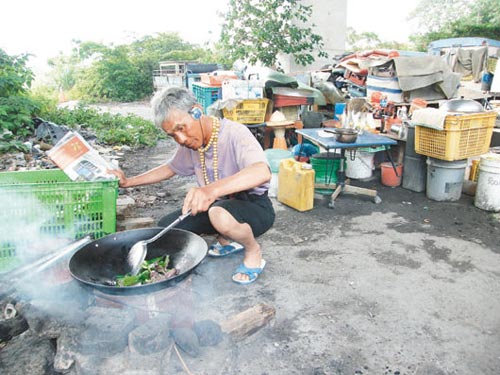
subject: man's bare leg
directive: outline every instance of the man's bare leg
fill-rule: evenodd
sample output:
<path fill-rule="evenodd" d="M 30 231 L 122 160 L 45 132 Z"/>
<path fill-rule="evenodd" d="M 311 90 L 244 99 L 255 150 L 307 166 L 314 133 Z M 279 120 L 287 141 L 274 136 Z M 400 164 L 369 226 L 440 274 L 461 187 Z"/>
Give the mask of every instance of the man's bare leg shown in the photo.
<path fill-rule="evenodd" d="M 228 211 L 221 207 L 211 207 L 208 212 L 211 223 L 217 231 L 228 242 L 224 243 L 219 241 L 222 245 L 229 243 L 228 238 L 243 245 L 245 249 L 243 262 L 246 267 L 251 268 L 258 268 L 261 266 L 262 256 L 260 246 L 254 237 L 250 225 L 246 223 L 239 223 Z M 235 275 L 235 279 L 242 281 L 245 281 L 249 279 L 248 275 L 242 274 Z"/>

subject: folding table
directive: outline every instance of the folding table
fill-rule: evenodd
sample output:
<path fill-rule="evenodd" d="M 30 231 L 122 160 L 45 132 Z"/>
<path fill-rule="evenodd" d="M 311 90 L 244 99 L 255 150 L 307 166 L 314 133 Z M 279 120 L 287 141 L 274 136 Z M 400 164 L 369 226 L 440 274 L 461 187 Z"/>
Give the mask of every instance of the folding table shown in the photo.
<path fill-rule="evenodd" d="M 296 132 L 313 143 L 326 149 L 328 153 L 333 150 L 339 149 L 341 158 L 340 166 L 337 172 L 338 180 L 335 189 L 330 198 L 329 207 L 334 209 L 334 203 L 338 196 L 342 193 L 366 195 L 372 197 L 375 203 L 380 203 L 381 199 L 378 195 L 376 190 L 358 187 L 350 185 L 346 178 L 344 166 L 345 155 L 346 149 L 352 149 L 382 146 L 385 150 L 388 157 L 397 175 L 396 168 L 389 152 L 390 146 L 398 144 L 395 140 L 376 134 L 365 132 L 359 135 L 354 143 L 343 143 L 335 141 L 335 135 L 330 133 L 326 133 L 324 128 L 311 128 L 307 129 L 296 129 Z"/>

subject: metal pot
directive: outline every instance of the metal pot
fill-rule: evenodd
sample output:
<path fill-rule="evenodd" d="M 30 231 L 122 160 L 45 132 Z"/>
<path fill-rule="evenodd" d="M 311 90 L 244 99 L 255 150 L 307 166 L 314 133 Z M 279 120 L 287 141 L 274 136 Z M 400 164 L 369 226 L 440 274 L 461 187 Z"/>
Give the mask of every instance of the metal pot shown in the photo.
<path fill-rule="evenodd" d="M 124 275 L 131 271 L 130 267 L 126 259 L 132 245 L 138 241 L 151 238 L 164 228 L 148 228 L 120 232 L 103 237 L 84 246 L 73 255 L 69 263 L 69 269 L 72 276 L 86 286 L 98 289 L 109 294 L 139 294 L 158 290 L 175 284 L 189 274 L 205 257 L 207 253 L 207 244 L 201 237 L 193 233 L 179 229 L 173 229 L 154 242 L 148 245 L 147 260 L 164 255 L 170 255 L 170 264 L 178 270 L 178 274 L 170 278 L 153 283 L 142 285 L 123 287 L 110 285 L 117 275 Z"/>
<path fill-rule="evenodd" d="M 474 100 L 464 99 L 456 99 L 450 100 L 445 102 L 441 104 L 440 109 L 450 112 L 458 112 L 471 113 L 484 112 L 484 109 L 480 103 Z"/>
<path fill-rule="evenodd" d="M 354 143 L 357 139 L 358 134 L 358 130 L 350 128 L 326 128 L 325 131 L 328 132 L 334 133 L 336 141 L 342 143 Z"/>

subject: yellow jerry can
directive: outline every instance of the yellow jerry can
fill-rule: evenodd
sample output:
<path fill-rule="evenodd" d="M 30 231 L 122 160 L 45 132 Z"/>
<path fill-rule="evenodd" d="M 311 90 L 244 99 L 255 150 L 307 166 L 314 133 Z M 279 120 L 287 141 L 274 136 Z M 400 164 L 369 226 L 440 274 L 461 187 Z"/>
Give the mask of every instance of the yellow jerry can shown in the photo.
<path fill-rule="evenodd" d="M 309 164 L 295 161 L 294 159 L 284 159 L 280 162 L 278 178 L 278 192 L 277 197 L 278 201 L 287 205 L 299 211 L 306 211 L 313 208 L 314 200 L 314 190 L 315 172 Z"/>

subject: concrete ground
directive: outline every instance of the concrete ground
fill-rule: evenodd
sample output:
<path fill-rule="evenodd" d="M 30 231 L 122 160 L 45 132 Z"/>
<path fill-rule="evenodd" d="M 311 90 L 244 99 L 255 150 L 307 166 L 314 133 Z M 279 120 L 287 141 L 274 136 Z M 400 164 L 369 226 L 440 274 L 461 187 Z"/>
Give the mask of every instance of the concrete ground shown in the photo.
<path fill-rule="evenodd" d="M 205 349 L 199 358 L 185 357 L 186 365 L 196 374 L 413 374 L 423 375 L 474 374 L 500 374 L 500 215 L 474 208 L 474 197 L 463 194 L 458 202 L 438 202 L 428 199 L 425 194 L 380 185 L 379 171 L 370 182 L 353 181 L 353 184 L 377 189 L 383 201 L 378 205 L 364 197 L 344 195 L 339 198 L 334 209 L 328 208 L 328 199 L 316 198 L 313 210 L 299 212 L 273 199 L 277 217 L 274 227 L 259 238 L 267 265 L 257 282 L 248 286 L 235 285 L 231 280 L 231 274 L 241 261 L 241 253 L 218 259 L 206 258 L 193 272 L 193 289 L 197 319 L 222 320 L 261 302 L 276 308 L 276 315 L 271 324 L 242 341 Z M 121 194 L 159 196 L 154 204 L 134 208 L 133 215 L 158 219 L 165 213 L 178 207 L 193 180 L 177 178 L 157 185 L 128 189 Z M 163 141 L 155 148 L 126 152 L 120 166 L 130 175 L 143 172 L 168 158 L 174 148 L 168 141 Z"/>

